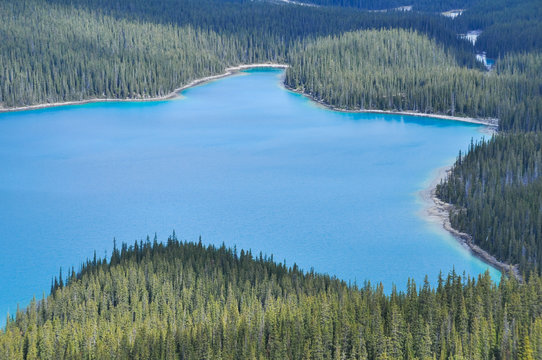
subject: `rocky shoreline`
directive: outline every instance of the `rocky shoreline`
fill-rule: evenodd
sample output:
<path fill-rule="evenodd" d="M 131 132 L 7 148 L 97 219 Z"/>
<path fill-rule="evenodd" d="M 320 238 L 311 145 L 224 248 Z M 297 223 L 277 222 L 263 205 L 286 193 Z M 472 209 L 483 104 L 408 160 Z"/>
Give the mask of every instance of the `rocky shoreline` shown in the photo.
<path fill-rule="evenodd" d="M 457 230 L 452 227 L 449 216 L 450 212 L 457 211 L 456 207 L 439 199 L 436 193 L 436 186 L 445 178 L 452 167 L 448 166 L 438 170 L 438 174 L 428 188 L 424 189 L 421 194 L 422 197 L 428 204 L 425 215 L 431 219 L 437 222 L 457 240 L 462 245 L 466 247 L 477 257 L 486 263 L 498 269 L 502 272 L 508 274 L 512 273 L 518 281 L 522 282 L 523 280 L 517 265 L 510 264 L 500 261 L 477 245 L 473 243 L 471 235 Z"/>

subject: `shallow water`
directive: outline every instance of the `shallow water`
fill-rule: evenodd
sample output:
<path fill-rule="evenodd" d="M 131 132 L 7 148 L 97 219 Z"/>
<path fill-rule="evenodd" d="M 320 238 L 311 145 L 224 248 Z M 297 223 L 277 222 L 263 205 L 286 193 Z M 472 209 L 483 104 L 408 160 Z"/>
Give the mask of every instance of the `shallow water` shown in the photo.
<path fill-rule="evenodd" d="M 447 274 L 452 268 L 475 276 L 489 267 L 475 258 L 437 225 L 427 221 L 419 214 L 424 205 L 417 193 L 429 183 L 435 169 L 452 163 L 459 150 L 467 148 L 470 141 L 481 137 L 480 126 L 445 120 L 392 115 L 339 113 L 324 109 L 304 97 L 285 90 L 280 84 L 281 70 L 258 69 L 189 89 L 176 101 L 90 104 L 5 114 L 0 114 L 0 241 L 1 247 L 0 314 L 13 313 L 17 303 L 27 304 L 34 293 L 39 298 L 49 290 L 52 276 L 58 274 L 59 267 L 77 267 L 97 249 L 98 256 L 111 253 L 113 238 L 130 243 L 157 232 L 159 240 L 165 240 L 174 228 L 179 238 L 196 241 L 201 234 L 204 243 L 225 244 L 273 255 L 276 260 L 327 273 L 361 284 L 366 280 L 383 283 L 388 291 L 394 282 L 401 290 L 410 276 L 421 284 L 426 273 L 434 284 L 440 270 Z M 491 268 L 492 277 L 499 279 L 499 273 Z"/>

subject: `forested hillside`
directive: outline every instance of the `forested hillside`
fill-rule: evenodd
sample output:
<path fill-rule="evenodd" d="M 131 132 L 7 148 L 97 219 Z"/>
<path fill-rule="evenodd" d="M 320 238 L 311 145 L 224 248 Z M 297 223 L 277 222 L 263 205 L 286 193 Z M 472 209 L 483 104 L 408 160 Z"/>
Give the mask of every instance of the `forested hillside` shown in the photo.
<path fill-rule="evenodd" d="M 505 132 L 488 141 L 471 146 L 467 154 L 458 158 L 447 180 L 437 188 L 437 194 L 443 200 L 454 205 L 456 209 L 450 213 L 451 224 L 455 228 L 471 235 L 474 243 L 494 255 L 499 260 L 519 265 L 519 270 L 528 273 L 531 269 L 540 272 L 542 268 L 542 182 L 541 174 L 542 162 L 542 138 L 540 133 L 542 121 L 542 76 L 542 53 L 528 53 L 507 56 L 498 62 L 495 71 L 496 76 L 508 79 L 509 88 L 514 87 L 523 94 L 530 94 L 525 100 L 509 107 L 500 119 L 500 128 Z"/>
<path fill-rule="evenodd" d="M 484 30 L 477 41 L 476 46 L 479 51 L 486 51 L 489 57 L 496 58 L 510 52 L 516 52 L 542 50 L 542 3 L 538 0 L 414 0 L 410 1 L 400 0 L 300 0 L 299 2 L 326 6 L 358 8 L 373 11 L 405 11 L 404 7 L 410 7 L 410 11 L 436 14 L 451 10 L 464 10 L 460 16 L 451 21 L 458 33 L 465 33 L 470 30 Z"/>
<path fill-rule="evenodd" d="M 538 51 L 542 50 L 542 2 L 538 0 L 481 0 L 474 3 L 459 17 L 454 21 L 458 26 L 458 31 L 465 33 L 469 30 L 483 30 L 476 42 L 476 48 L 480 51 L 486 51 L 489 57 L 496 58 L 501 57 L 508 53 L 519 52 Z"/>
<path fill-rule="evenodd" d="M 318 39 L 303 46 L 296 47 L 289 55 L 288 60 L 291 65 L 287 71 L 285 83 L 290 87 L 334 107 L 352 110 L 379 109 L 388 110 L 408 110 L 427 113 L 500 119 L 501 130 L 519 129 L 524 130 L 537 130 L 542 128 L 541 116 L 542 110 L 542 78 L 538 75 L 541 68 L 541 55 L 534 54 L 509 55 L 498 63 L 496 70 L 489 73 L 478 69 L 469 69 L 459 65 L 447 49 L 417 32 L 398 30 L 382 30 L 347 33 Z"/>
<path fill-rule="evenodd" d="M 437 187 L 437 194 L 442 199 L 457 206 L 457 210 L 450 215 L 452 227 L 472 235 L 474 243 L 487 250 L 499 259 L 512 264 L 519 264 L 521 272 L 528 272 L 542 269 L 542 134 L 538 133 L 498 135 L 490 140 L 471 146 L 467 154 L 459 157 L 446 182 Z"/>
<path fill-rule="evenodd" d="M 179 28 L 114 19 L 108 16 L 98 16 L 89 12 L 58 7 L 48 11 L 39 3 L 29 3 L 26 12 L 0 12 L 0 22 L 7 41 L 3 43 L 0 59 L 1 79 L 0 101 L 7 107 L 43 103 L 51 103 L 92 98 L 142 98 L 166 95 L 179 86 L 196 78 L 223 71 L 226 65 L 240 62 L 245 56 L 245 51 L 235 39 L 212 32 L 203 32 L 189 27 Z M 247 58 L 262 55 L 251 53 Z M 32 12 L 36 16 L 26 16 Z"/>
<path fill-rule="evenodd" d="M 110 261 L 93 258 L 78 271 L 54 280 L 50 295 L 17 312 L 0 331 L 0 359 L 256 359 L 542 359 L 542 183 L 540 179 L 542 160 L 542 106 L 541 3 L 536 0 L 416 0 L 410 4 L 391 0 L 306 0 L 314 4 L 334 6 L 300 6 L 263 1 L 173 0 L 4 0 L 0 2 L 0 108 L 76 100 L 114 98 L 140 99 L 163 96 L 194 79 L 223 72 L 227 66 L 257 62 L 287 62 L 286 84 L 329 105 L 347 109 L 409 110 L 459 116 L 498 118 L 501 136 L 471 146 L 467 155 L 460 155 L 447 181 L 438 186 L 438 196 L 457 207 L 451 214 L 452 226 L 472 235 L 474 242 L 506 262 L 518 263 L 527 276 L 524 285 L 504 277 L 498 286 L 486 275 L 476 280 L 452 274 L 440 280 L 436 288 L 408 283 L 406 293 L 385 294 L 381 286 L 354 287 L 324 275 L 305 273 L 248 252 L 178 242 L 174 236 L 165 244 L 142 242 L 114 250 Z M 494 69 L 488 72 L 475 62 L 473 45 L 458 38 L 456 33 L 477 28 L 484 30 L 475 47 L 499 58 Z M 468 8 L 464 14 L 454 20 L 426 13 L 453 9 Z M 412 4 L 414 12 L 359 11 L 388 9 Z"/>
<path fill-rule="evenodd" d="M 218 1 L 203 1 L 181 0 L 156 1 L 48 0 L 7 0 L 0 2 L 0 33 L 2 40 L 0 51 L 0 107 L 11 107 L 96 98 L 147 98 L 165 95 L 196 78 L 222 73 L 227 66 L 258 62 L 284 62 L 291 46 L 311 38 L 356 29 L 394 27 L 419 30 L 449 48 L 458 62 L 467 66 L 475 66 L 472 48 L 467 42 L 457 39 L 449 23 L 442 23 L 435 17 L 417 14 L 394 14 L 372 13 L 343 9 L 330 9 L 263 3 L 233 3 Z"/>
<path fill-rule="evenodd" d="M 510 54 L 499 60 L 496 65 L 495 71 L 497 78 L 502 80 L 508 92 L 514 92 L 520 95 L 507 106 L 500 118 L 500 129 L 509 132 L 513 131 L 517 132 L 522 131 L 538 131 L 542 130 L 542 78 L 540 75 L 542 72 L 542 52 L 534 52 L 532 53 Z M 506 96 L 500 99 L 506 101 Z"/>
<path fill-rule="evenodd" d="M 360 289 L 324 275 L 304 273 L 242 250 L 239 255 L 230 249 L 179 242 L 173 237 L 164 244 L 145 242 L 114 250 L 110 262 L 94 258 L 85 264 L 79 273 L 72 272 L 67 279 L 55 279 L 51 295 L 39 301 L 33 300 L 27 308 L 18 312 L 0 332 L 0 359 L 309 359 L 532 359 L 542 357 L 542 279 L 534 274 L 525 285 L 505 277 L 497 287 L 487 274 L 475 281 L 453 273 L 440 279 L 437 288 L 431 288 L 426 281 L 421 287 L 410 281 L 405 293 L 392 292 L 385 296 L 381 287 L 368 284 Z"/>
<path fill-rule="evenodd" d="M 399 8 L 411 6 L 413 11 L 436 12 L 441 12 L 456 9 L 467 9 L 481 0 L 301 0 L 300 2 L 325 6 L 334 6 L 351 7 L 368 10 L 402 10 Z"/>
<path fill-rule="evenodd" d="M 501 100 L 494 97 L 487 97 L 476 88 L 486 85 L 481 81 L 485 74 L 479 71 L 473 71 L 460 67 L 455 60 L 442 46 L 415 32 L 396 30 L 381 30 L 379 31 L 363 31 L 322 38 L 301 47 L 295 48 L 289 56 L 290 67 L 287 71 L 285 83 L 292 88 L 308 94 L 317 100 L 339 108 L 355 110 L 375 109 L 392 110 L 411 110 L 429 113 L 443 113 L 453 115 L 470 115 L 486 117 L 494 115 L 486 109 L 496 107 Z M 489 91 L 498 90 L 488 84 L 482 90 Z"/>

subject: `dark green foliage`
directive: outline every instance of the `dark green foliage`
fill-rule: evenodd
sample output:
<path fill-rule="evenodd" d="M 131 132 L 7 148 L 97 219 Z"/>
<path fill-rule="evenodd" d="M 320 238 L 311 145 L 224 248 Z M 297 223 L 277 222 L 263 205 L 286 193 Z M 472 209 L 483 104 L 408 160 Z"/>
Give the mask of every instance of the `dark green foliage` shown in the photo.
<path fill-rule="evenodd" d="M 291 46 L 317 36 L 364 28 L 397 27 L 420 30 L 440 43 L 450 45 L 452 53 L 459 63 L 474 67 L 472 47 L 456 38 L 450 26 L 439 22 L 437 18 L 418 14 L 394 14 L 370 13 L 344 9 L 330 9 L 262 3 L 232 3 L 217 1 L 170 0 L 166 1 L 121 1 L 77 0 L 69 1 L 8 0 L 0 2 L 0 35 L 2 39 L 0 50 L 0 106 L 11 107 L 97 98 L 126 98 L 137 99 L 163 96 L 194 79 L 223 72 L 227 66 L 257 62 L 284 62 Z"/>
<path fill-rule="evenodd" d="M 542 133 L 537 133 L 498 135 L 487 142 L 472 145 L 467 155 L 459 157 L 446 182 L 437 187 L 437 194 L 442 199 L 457 206 L 457 211 L 452 212 L 450 218 L 454 228 L 472 235 L 474 243 L 487 250 L 503 261 L 519 265 L 523 272 L 542 269 Z"/>
<path fill-rule="evenodd" d="M 454 57 L 446 49 L 417 32 L 401 30 L 382 30 L 349 33 L 318 39 L 303 46 L 296 47 L 288 56 L 291 67 L 287 70 L 286 85 L 308 94 L 318 100 L 339 108 L 350 109 L 410 110 L 418 112 L 500 119 L 501 130 L 542 130 L 542 79 L 539 75 L 542 70 L 542 56 L 537 53 L 510 55 L 499 61 L 495 71 L 487 72 L 475 69 L 469 69 L 459 65 Z"/>
<path fill-rule="evenodd" d="M 58 288 L 48 297 L 40 301 L 33 300 L 25 311 L 19 311 L 0 334 L 0 359 L 339 359 L 514 359 L 527 354 L 542 357 L 542 279 L 535 275 L 525 285 L 503 278 L 499 287 L 494 284 L 487 273 L 476 280 L 463 278 L 454 273 L 440 280 L 437 289 L 431 289 L 427 281 L 419 288 L 410 280 L 406 292 L 384 295 L 381 285 L 374 288 L 368 284 L 360 290 L 328 276 L 302 272 L 243 251 L 238 255 L 230 249 L 179 242 L 171 237 L 166 244 L 145 242 L 116 250 L 115 264 L 95 259 L 86 263 L 80 273 L 69 276 L 64 287 Z"/>
<path fill-rule="evenodd" d="M 538 0 L 415 0 L 411 1 L 399 0 L 300 0 L 300 2 L 330 6 L 349 7 L 371 10 L 393 10 L 404 6 L 411 5 L 413 11 L 438 13 L 455 9 L 464 9 L 462 15 L 453 20 L 449 20 L 459 33 L 465 33 L 470 30 L 484 30 L 476 43 L 477 50 L 487 52 L 489 57 L 503 56 L 510 52 L 521 52 L 542 50 L 542 2 Z"/>
<path fill-rule="evenodd" d="M 290 67 L 287 71 L 285 83 L 290 87 L 309 94 L 318 100 L 340 108 L 351 109 L 411 110 L 429 113 L 442 113 L 452 115 L 473 115 L 485 117 L 494 115 L 486 109 L 496 107 L 501 100 L 477 94 L 477 90 L 493 91 L 493 87 L 483 81 L 485 76 L 483 72 L 460 67 L 453 56 L 443 48 L 419 33 L 400 30 L 379 30 L 347 33 L 336 36 L 321 38 L 302 47 L 294 48 L 289 57 Z"/>
<path fill-rule="evenodd" d="M 497 77 L 502 80 L 506 94 L 513 94 L 508 103 L 501 107 L 503 110 L 500 119 L 500 129 L 506 131 L 542 131 L 542 75 L 542 53 L 538 52 L 533 53 L 511 54 L 506 56 L 498 61 L 495 70 Z M 504 96 L 499 99 L 506 101 Z"/>
<path fill-rule="evenodd" d="M 542 6 L 539 1 L 535 0 L 478 0 L 463 12 L 461 16 L 457 18 L 457 23 L 467 29 L 485 29 L 494 25 L 517 22 L 518 21 L 532 21 L 540 19 L 542 15 Z"/>
<path fill-rule="evenodd" d="M 476 44 L 476 48 L 487 53 L 487 57 L 497 58 L 511 52 L 542 51 L 542 16 L 540 20 L 528 22 L 518 22 L 503 24 L 492 26 L 482 32 L 478 38 Z"/>
<path fill-rule="evenodd" d="M 537 52 L 506 55 L 497 61 L 493 76 L 501 82 L 504 92 L 497 98 L 501 100 L 499 128 L 507 133 L 489 141 L 472 146 L 467 155 L 457 161 L 448 180 L 438 187 L 438 197 L 458 207 L 450 215 L 452 226 L 471 235 L 475 243 L 503 261 L 519 265 L 521 271 L 542 271 L 542 182 L 540 178 L 541 156 L 542 102 L 542 54 Z M 503 25 L 498 22 L 499 16 L 488 16 L 495 25 L 490 25 L 486 33 L 495 32 L 495 37 L 504 39 L 517 35 L 517 23 Z M 523 45 L 528 44 L 530 36 L 536 43 L 540 41 L 540 33 L 526 26 L 526 42 L 509 39 L 501 44 L 508 50 L 523 50 Z M 540 11 L 529 14 L 508 9 L 500 15 L 508 14 L 511 19 L 518 17 L 540 17 Z M 489 37 L 479 37 L 483 44 Z M 516 48 L 510 47 L 512 43 L 520 44 Z M 521 133 L 525 131 L 538 131 L 538 133 Z M 529 48 L 541 48 L 537 45 Z M 527 1 L 525 5 L 534 4 Z M 537 7 L 542 8 L 538 1 Z"/>
<path fill-rule="evenodd" d="M 496 58 L 511 52 L 525 52 L 542 50 L 542 2 L 538 0 L 483 0 L 475 3 L 472 7 L 468 9 L 454 21 L 460 32 L 479 29 L 484 31 L 477 39 L 476 48 L 480 51 L 486 51 L 489 57 Z"/>
<path fill-rule="evenodd" d="M 179 86 L 192 80 L 213 73 L 221 72 L 229 64 L 248 61 L 261 55 L 261 48 L 247 55 L 236 39 L 211 32 L 202 32 L 189 27 L 180 28 L 118 19 L 83 10 L 51 5 L 46 7 L 38 2 L 28 1 L 21 4 L 7 4 L 3 2 L 0 6 L 0 29 L 5 35 L 0 54 L 0 103 L 7 107 L 93 98 L 145 98 L 166 95 Z"/>
<path fill-rule="evenodd" d="M 441 12 L 456 9 L 463 9 L 468 8 L 475 4 L 481 0 L 397 0 L 301 0 L 298 2 L 328 6 L 354 7 L 355 8 L 370 10 L 393 10 L 405 6 L 412 6 L 412 11 Z"/>

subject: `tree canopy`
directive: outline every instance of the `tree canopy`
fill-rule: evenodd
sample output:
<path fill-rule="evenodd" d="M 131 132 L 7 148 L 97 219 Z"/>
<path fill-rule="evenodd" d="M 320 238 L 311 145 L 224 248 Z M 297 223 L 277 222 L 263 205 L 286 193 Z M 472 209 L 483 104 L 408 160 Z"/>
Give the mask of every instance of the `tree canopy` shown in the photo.
<path fill-rule="evenodd" d="M 95 258 L 86 262 L 79 272 L 71 272 L 64 281 L 55 280 L 51 294 L 39 301 L 34 299 L 25 310 L 19 310 L 0 334 L 0 359 L 203 359 L 495 359 L 516 359 L 542 356 L 542 279 L 534 274 L 525 285 L 504 277 L 497 286 L 487 273 L 476 280 L 453 273 L 441 278 L 434 289 L 426 282 L 420 286 L 409 280 L 405 293 L 393 290 L 386 296 L 381 285 L 373 286 L 369 283 L 360 288 L 331 277 L 275 263 L 270 257 L 255 256 L 249 251 L 237 252 L 227 248 L 180 242 L 172 235 L 165 244 L 147 241 L 115 249 L 109 260 Z"/>

